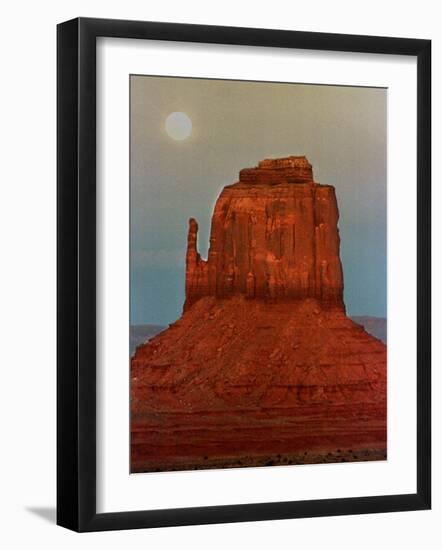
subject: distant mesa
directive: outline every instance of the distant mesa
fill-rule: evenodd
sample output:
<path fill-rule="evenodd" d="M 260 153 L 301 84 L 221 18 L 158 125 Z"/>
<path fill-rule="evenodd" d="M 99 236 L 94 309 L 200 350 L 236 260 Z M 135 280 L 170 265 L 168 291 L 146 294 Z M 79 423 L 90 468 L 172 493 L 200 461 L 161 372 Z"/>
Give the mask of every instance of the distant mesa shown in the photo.
<path fill-rule="evenodd" d="M 132 357 L 138 346 L 145 343 L 150 339 L 158 334 L 167 327 L 153 324 L 144 324 L 142 325 L 132 325 L 130 328 L 130 356 Z"/>
<path fill-rule="evenodd" d="M 347 317 L 343 297 L 344 280 L 340 257 L 339 214 L 334 186 L 314 183 L 312 167 L 305 157 L 291 157 L 261 160 L 257 167 L 241 170 L 239 180 L 223 189 L 213 210 L 208 257 L 205 261 L 198 252 L 198 225 L 196 219 L 189 220 L 186 261 L 186 297 L 182 317 L 136 350 L 131 362 L 131 468 L 133 472 L 147 471 L 386 459 L 386 345 Z"/>
<path fill-rule="evenodd" d="M 387 344 L 387 319 L 379 317 L 367 316 L 351 316 L 352 320 L 356 323 L 362 325 L 366 331 L 383 342 L 383 343 Z"/>

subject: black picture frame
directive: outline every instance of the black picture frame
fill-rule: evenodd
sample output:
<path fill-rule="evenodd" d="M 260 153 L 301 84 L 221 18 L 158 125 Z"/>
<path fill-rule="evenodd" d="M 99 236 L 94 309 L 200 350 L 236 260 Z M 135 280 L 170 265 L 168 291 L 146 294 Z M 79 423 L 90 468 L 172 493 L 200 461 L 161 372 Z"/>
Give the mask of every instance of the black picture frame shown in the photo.
<path fill-rule="evenodd" d="M 431 306 L 430 297 L 431 277 L 430 242 L 431 210 L 431 41 L 417 39 L 345 35 L 261 29 L 81 18 L 58 24 L 57 33 L 58 58 L 57 63 L 57 159 L 58 201 L 57 322 L 58 326 L 57 347 L 57 524 L 79 532 L 186 525 L 419 510 L 429 509 L 431 505 Z M 96 259 L 96 37 L 108 37 L 317 50 L 414 56 L 417 60 L 417 298 L 417 451 L 417 493 L 366 497 L 234 505 L 108 513 L 96 512 Z"/>

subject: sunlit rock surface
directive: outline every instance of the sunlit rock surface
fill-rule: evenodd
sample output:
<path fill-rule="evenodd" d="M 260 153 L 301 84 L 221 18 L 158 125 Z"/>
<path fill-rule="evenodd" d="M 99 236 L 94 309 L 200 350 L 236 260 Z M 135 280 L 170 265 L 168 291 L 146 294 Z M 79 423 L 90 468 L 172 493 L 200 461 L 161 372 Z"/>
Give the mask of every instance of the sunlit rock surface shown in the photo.
<path fill-rule="evenodd" d="M 213 214 L 208 259 L 204 260 L 199 256 L 197 243 L 198 225 L 194 218 L 189 221 L 186 263 L 186 299 L 182 317 L 167 329 L 136 350 L 131 366 L 131 470 L 138 471 L 386 459 L 386 346 L 346 316 L 343 300 L 343 276 L 339 253 L 338 210 L 334 187 L 315 183 L 311 165 L 304 156 L 262 160 L 256 168 L 241 170 L 239 182 L 224 188 L 217 200 Z"/>

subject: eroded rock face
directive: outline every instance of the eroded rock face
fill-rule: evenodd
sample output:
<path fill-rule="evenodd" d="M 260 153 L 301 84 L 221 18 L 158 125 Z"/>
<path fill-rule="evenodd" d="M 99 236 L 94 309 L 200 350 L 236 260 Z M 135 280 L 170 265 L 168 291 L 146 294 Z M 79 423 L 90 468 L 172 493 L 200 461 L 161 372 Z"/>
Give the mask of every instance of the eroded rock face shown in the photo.
<path fill-rule="evenodd" d="M 144 346 L 139 347 L 132 361 L 132 471 L 262 465 L 272 463 L 303 463 L 386 458 L 386 346 L 348 318 L 340 308 L 322 308 L 316 299 L 272 303 L 235 296 L 229 299 L 201 298 L 175 323 Z"/>
<path fill-rule="evenodd" d="M 305 157 L 290 157 L 286 159 L 263 160 L 255 169 L 245 169 L 240 172 L 240 181 L 224 188 L 217 201 L 213 212 L 208 261 L 202 260 L 197 251 L 197 239 L 198 225 L 195 219 L 189 221 L 188 248 L 186 262 L 186 309 L 203 296 L 228 297 L 234 295 L 275 300 L 285 300 L 315 298 L 325 304 L 343 307 L 343 276 L 339 253 L 338 211 L 335 192 L 333 186 L 316 184 L 313 180 L 312 168 Z"/>
<path fill-rule="evenodd" d="M 382 459 L 386 457 L 386 346 L 346 316 L 343 300 L 343 275 L 339 256 L 338 211 L 334 187 L 314 183 L 311 166 L 304 156 L 261 161 L 257 168 L 241 170 L 239 182 L 223 189 L 214 209 L 208 260 L 202 260 L 197 249 L 198 222 L 190 219 L 186 265 L 186 301 L 182 317 L 159 335 L 137 349 L 131 364 L 131 471 L 327 462 Z"/>

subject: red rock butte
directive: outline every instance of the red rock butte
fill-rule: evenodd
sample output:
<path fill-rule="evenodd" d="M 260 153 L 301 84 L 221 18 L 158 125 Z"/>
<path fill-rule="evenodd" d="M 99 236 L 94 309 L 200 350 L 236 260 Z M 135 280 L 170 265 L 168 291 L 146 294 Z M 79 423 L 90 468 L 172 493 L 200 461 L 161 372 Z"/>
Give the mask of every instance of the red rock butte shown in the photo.
<path fill-rule="evenodd" d="M 343 298 L 343 275 L 339 252 L 338 209 L 334 186 L 314 183 L 312 167 L 304 155 L 262 160 L 256 168 L 241 169 L 238 182 L 225 187 L 218 198 L 213 212 L 208 259 L 202 259 L 197 248 L 198 223 L 193 218 L 189 221 L 186 263 L 186 297 L 182 317 L 167 329 L 137 349 L 131 364 L 131 471 L 146 471 L 386 459 L 386 346 L 346 316 Z"/>
<path fill-rule="evenodd" d="M 305 157 L 290 157 L 281 159 L 267 159 L 260 162 L 257 168 L 241 170 L 239 182 L 224 188 L 216 203 L 213 215 L 208 260 L 202 260 L 197 250 L 198 223 L 192 218 L 189 223 L 188 244 L 186 263 L 186 295 L 185 310 L 203 296 L 213 296 L 223 298 L 238 294 L 253 298 L 264 298 L 278 300 L 300 299 L 309 297 L 317 299 L 324 303 L 343 307 L 343 277 L 339 254 L 338 211 L 334 187 L 327 185 L 319 185 L 313 182 L 312 167 Z"/>

